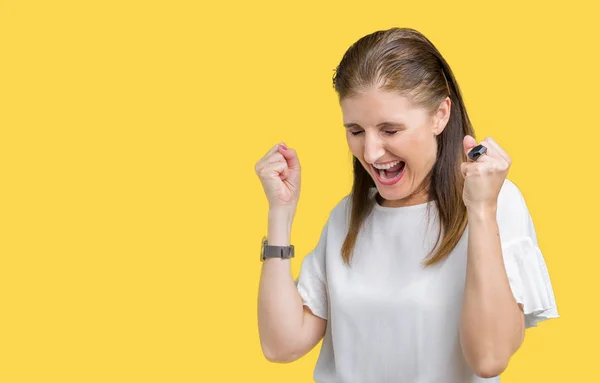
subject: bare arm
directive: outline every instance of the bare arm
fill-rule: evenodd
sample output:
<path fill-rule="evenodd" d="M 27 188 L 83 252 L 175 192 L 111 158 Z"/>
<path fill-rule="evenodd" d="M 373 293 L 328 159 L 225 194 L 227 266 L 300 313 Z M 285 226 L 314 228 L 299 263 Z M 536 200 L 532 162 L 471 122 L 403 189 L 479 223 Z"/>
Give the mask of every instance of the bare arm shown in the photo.
<path fill-rule="evenodd" d="M 291 362 L 308 353 L 324 336 L 326 325 L 326 320 L 316 316 L 304 305 L 294 282 L 291 271 L 291 261 L 287 259 L 270 258 L 263 262 L 259 286 L 258 303 L 258 311 L 259 333 L 262 350 L 267 359 L 274 362 Z M 291 227 L 294 214 L 280 210 L 269 212 L 268 231 L 268 245 L 288 246 L 290 242 Z"/>
<path fill-rule="evenodd" d="M 469 226 L 467 270 L 460 329 L 460 340 L 465 358 L 477 375 L 486 378 L 497 376 L 504 371 L 512 354 L 520 347 L 524 337 L 524 318 L 522 310 L 512 294 L 504 266 L 495 209 L 488 211 L 468 211 Z"/>

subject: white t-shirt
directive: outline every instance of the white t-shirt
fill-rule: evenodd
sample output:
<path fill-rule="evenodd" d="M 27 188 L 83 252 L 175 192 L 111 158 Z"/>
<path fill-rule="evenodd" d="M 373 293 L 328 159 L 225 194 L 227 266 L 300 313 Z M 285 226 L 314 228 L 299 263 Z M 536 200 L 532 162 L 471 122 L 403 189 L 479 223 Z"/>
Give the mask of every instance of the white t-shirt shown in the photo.
<path fill-rule="evenodd" d="M 468 225 L 461 239 L 448 257 L 432 266 L 424 268 L 421 263 L 435 243 L 438 225 L 436 202 L 431 202 L 405 207 L 383 207 L 377 203 L 358 235 L 351 267 L 345 265 L 341 257 L 341 248 L 348 229 L 351 200 L 349 194 L 332 209 L 316 247 L 304 257 L 296 284 L 304 303 L 318 316 L 327 320 L 326 331 L 313 377 L 317 383 L 456 383 L 499 382 L 499 377 L 484 379 L 475 375 L 464 359 L 459 340 L 459 323 L 466 272 L 468 236 Z M 536 326 L 539 321 L 559 316 L 545 261 L 540 251 L 533 223 L 521 192 L 511 181 L 505 180 L 498 198 L 497 219 L 500 232 L 504 262 L 511 289 L 517 301 L 524 305 L 526 327 Z M 377 189 L 372 187 L 370 196 L 374 199 Z M 426 214 L 430 205 L 429 227 Z"/>

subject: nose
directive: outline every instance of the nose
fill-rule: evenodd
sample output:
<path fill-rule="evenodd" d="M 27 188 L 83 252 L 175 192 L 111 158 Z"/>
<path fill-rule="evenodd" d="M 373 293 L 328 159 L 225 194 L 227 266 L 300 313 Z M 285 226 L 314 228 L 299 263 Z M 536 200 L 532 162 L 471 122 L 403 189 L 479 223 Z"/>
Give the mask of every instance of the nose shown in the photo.
<path fill-rule="evenodd" d="M 365 132 L 364 151 L 364 158 L 366 162 L 373 163 L 379 159 L 385 154 L 385 150 L 376 134 L 372 134 L 370 135 Z"/>

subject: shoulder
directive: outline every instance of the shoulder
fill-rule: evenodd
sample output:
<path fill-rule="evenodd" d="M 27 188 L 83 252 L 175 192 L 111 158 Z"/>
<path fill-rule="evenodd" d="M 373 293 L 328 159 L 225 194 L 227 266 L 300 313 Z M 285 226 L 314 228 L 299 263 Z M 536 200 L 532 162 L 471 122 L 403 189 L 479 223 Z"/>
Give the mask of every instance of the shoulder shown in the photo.
<path fill-rule="evenodd" d="M 350 193 L 339 200 L 338 201 L 331 210 L 330 213 L 329 220 L 335 222 L 336 224 L 345 223 L 349 216 L 350 212 L 350 208 L 352 200 Z"/>
<path fill-rule="evenodd" d="M 344 232 L 348 227 L 350 220 L 351 215 L 352 195 L 348 194 L 337 200 L 337 201 L 330 210 L 327 218 L 326 227 L 329 231 L 331 233 L 335 232 L 336 233 Z"/>

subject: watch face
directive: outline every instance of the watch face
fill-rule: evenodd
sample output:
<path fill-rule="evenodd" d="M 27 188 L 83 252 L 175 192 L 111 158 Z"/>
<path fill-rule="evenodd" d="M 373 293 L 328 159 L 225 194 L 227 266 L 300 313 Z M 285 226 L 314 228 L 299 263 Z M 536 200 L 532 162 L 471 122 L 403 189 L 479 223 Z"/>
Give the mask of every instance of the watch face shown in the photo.
<path fill-rule="evenodd" d="M 267 238 L 265 235 L 262 239 L 261 243 L 261 247 L 260 260 L 263 261 L 264 261 L 264 254 L 265 246 L 267 242 Z"/>

